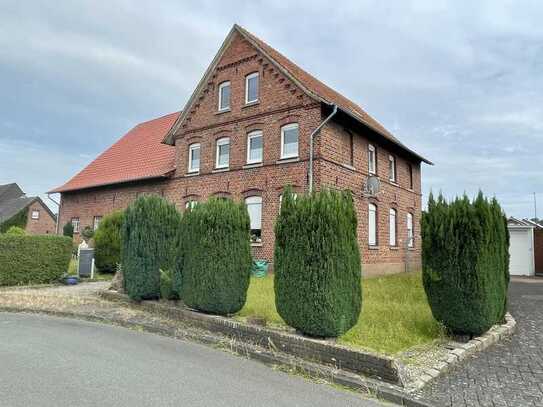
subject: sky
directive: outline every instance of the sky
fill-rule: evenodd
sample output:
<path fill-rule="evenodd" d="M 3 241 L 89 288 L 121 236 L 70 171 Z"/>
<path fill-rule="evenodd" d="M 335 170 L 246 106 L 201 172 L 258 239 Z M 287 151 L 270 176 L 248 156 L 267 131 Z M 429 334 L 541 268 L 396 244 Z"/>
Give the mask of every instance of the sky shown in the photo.
<path fill-rule="evenodd" d="M 28 195 L 41 195 L 68 180 L 137 123 L 182 109 L 233 24 L 237 22 L 333 88 L 359 104 L 405 144 L 436 164 L 422 167 L 423 201 L 431 190 L 451 198 L 459 194 L 475 195 L 480 188 L 488 196 L 496 196 L 509 216 L 534 217 L 534 191 L 540 203 L 539 217 L 543 217 L 542 151 L 543 138 L 543 1 L 460 0 L 388 1 L 235 1 L 221 2 L 199 1 L 22 1 L 0 0 L 0 183 L 18 182 Z"/>

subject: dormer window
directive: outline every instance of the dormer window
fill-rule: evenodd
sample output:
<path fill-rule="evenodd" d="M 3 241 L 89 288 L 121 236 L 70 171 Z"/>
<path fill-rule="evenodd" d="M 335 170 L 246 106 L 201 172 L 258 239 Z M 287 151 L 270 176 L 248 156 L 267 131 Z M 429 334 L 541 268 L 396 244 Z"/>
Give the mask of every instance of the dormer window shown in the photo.
<path fill-rule="evenodd" d="M 225 82 L 222 82 L 219 86 L 219 99 L 218 110 L 221 111 L 226 111 L 230 109 L 230 89 L 231 89 L 229 80 Z"/>
<path fill-rule="evenodd" d="M 248 104 L 258 102 L 259 96 L 259 73 L 255 72 L 246 76 L 245 87 L 245 103 Z"/>

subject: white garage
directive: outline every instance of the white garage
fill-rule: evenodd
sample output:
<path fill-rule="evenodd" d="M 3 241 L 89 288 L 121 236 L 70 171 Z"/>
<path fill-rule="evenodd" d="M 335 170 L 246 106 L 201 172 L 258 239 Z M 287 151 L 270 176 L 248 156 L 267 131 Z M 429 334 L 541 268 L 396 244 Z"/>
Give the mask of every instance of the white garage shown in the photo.
<path fill-rule="evenodd" d="M 535 226 L 524 220 L 520 220 L 513 218 L 509 218 L 508 223 L 508 227 L 510 235 L 510 248 L 509 246 L 510 262 L 509 269 L 510 275 L 527 276 L 533 276 L 535 272 L 534 239 L 534 232 Z"/>

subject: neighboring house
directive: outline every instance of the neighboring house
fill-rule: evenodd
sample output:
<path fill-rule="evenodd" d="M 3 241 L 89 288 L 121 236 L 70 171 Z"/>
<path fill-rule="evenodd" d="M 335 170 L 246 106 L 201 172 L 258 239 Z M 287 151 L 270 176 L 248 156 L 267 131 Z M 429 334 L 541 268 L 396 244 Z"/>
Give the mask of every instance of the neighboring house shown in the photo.
<path fill-rule="evenodd" d="M 510 244 L 509 248 L 510 260 L 509 270 L 511 275 L 525 275 L 530 276 L 543 273 L 543 226 L 528 219 L 517 219 L 511 216 L 508 220 L 508 227 L 510 235 Z"/>
<path fill-rule="evenodd" d="M 27 233 L 35 235 L 44 234 L 54 234 L 56 225 L 56 217 L 43 201 L 38 197 L 27 197 L 21 189 L 15 182 L 10 184 L 0 185 L 0 232 L 4 232 L 11 226 L 19 226 L 26 230 Z"/>
<path fill-rule="evenodd" d="M 358 216 L 358 236 L 366 275 L 402 271 L 420 265 L 421 163 L 431 163 L 407 147 L 357 105 L 319 81 L 272 48 L 236 24 L 230 32 L 181 113 L 175 113 L 139 124 L 67 183 L 50 192 L 61 192 L 60 225 L 72 220 L 78 231 L 115 209 L 124 208 L 140 194 L 156 193 L 175 203 L 182 210 L 214 196 L 246 201 L 251 219 L 253 257 L 273 261 L 275 219 L 279 213 L 282 190 L 289 183 L 298 194 L 308 190 L 311 173 L 315 190 L 325 187 L 352 190 Z M 372 198 L 363 194 L 363 187 L 370 174 L 381 180 L 381 192 Z M 310 171 L 310 136 L 320 125 L 322 131 L 314 138 L 313 171 Z"/>

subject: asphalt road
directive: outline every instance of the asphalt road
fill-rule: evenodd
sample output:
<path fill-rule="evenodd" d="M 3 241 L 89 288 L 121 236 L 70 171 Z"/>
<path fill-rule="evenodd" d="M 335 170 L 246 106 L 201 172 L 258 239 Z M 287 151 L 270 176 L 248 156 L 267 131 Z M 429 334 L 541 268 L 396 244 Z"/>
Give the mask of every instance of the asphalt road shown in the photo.
<path fill-rule="evenodd" d="M 327 385 L 316 384 L 299 377 L 276 371 L 256 362 L 221 351 L 199 345 L 111 326 L 74 320 L 33 315 L 0 313 L 0 405 L 4 407 L 26 406 L 128 406 L 132 407 L 147 406 L 206 406 L 290 406 L 360 406 L 373 407 L 382 406 L 378 402 L 364 399 L 355 393 L 345 392 Z"/>

